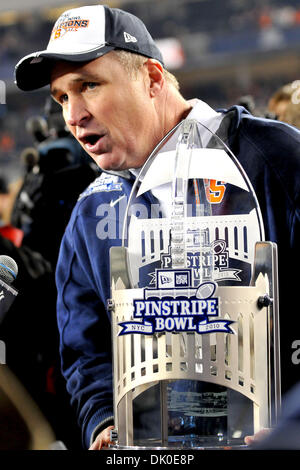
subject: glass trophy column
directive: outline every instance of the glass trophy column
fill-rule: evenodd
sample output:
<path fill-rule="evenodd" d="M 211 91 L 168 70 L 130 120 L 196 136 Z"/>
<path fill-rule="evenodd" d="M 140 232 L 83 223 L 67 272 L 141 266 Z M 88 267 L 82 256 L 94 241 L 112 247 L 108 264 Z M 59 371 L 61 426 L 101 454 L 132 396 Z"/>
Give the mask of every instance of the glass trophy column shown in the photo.
<path fill-rule="evenodd" d="M 264 231 L 258 202 L 246 175 L 234 156 L 219 137 L 194 120 L 184 120 L 150 156 L 139 174 L 129 199 L 124 223 L 123 246 L 111 248 L 111 297 L 109 304 L 112 316 L 113 363 L 114 371 L 114 414 L 118 448 L 214 448 L 244 446 L 244 437 L 273 424 L 280 404 L 279 336 L 276 245 L 264 241 Z"/>

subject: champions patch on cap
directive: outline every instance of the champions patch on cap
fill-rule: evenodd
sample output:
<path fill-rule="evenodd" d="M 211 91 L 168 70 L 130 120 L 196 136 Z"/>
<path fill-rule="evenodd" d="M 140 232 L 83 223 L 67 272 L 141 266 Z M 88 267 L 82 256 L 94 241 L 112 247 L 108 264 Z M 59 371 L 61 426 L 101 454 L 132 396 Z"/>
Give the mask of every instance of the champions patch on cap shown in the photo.
<path fill-rule="evenodd" d="M 75 62 L 85 62 L 98 58 L 115 49 L 122 49 L 158 60 L 163 66 L 163 58 L 143 22 L 135 16 L 122 10 L 111 8 L 105 5 L 94 5 L 72 9 L 65 12 L 60 16 L 53 27 L 47 49 L 30 54 L 20 60 L 15 69 L 15 83 L 21 90 L 28 91 L 40 88 L 50 83 L 51 70 L 55 61 L 60 60 Z"/>
<path fill-rule="evenodd" d="M 59 24 L 54 27 L 52 31 L 50 40 L 54 40 L 63 37 L 67 32 L 78 31 L 79 28 L 87 28 L 89 24 L 89 20 L 75 19 L 68 19 L 68 20 Z"/>

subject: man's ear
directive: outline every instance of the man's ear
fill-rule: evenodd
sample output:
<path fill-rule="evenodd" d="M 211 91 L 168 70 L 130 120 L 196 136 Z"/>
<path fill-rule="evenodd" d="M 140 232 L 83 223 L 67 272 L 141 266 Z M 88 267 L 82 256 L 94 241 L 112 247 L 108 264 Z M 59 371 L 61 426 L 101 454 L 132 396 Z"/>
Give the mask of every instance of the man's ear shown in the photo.
<path fill-rule="evenodd" d="M 163 68 L 161 64 L 157 61 L 153 59 L 148 59 L 145 64 L 147 68 L 148 77 L 149 79 L 149 92 L 151 97 L 153 97 L 157 96 L 160 92 L 163 86 L 165 81 Z"/>

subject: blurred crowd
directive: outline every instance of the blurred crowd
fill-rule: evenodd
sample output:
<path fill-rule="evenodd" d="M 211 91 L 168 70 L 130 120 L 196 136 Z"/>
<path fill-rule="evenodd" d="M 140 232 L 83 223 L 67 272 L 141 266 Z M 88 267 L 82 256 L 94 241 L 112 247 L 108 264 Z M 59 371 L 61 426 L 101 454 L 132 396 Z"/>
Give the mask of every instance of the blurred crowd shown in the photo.
<path fill-rule="evenodd" d="M 153 8 L 153 1 L 146 0 L 139 2 L 127 0 L 126 9 L 139 17 L 148 24 L 149 29 L 153 32 L 153 36 L 157 39 L 168 37 L 177 37 L 185 33 L 202 32 L 216 35 L 245 29 L 258 33 L 263 29 L 272 27 L 285 28 L 291 28 L 300 26 L 300 13 L 299 2 L 295 0 L 277 0 L 261 2 L 254 0 L 220 2 L 216 0 L 208 0 L 197 2 L 192 0 L 178 1 L 175 9 L 170 7 L 175 1 L 155 1 L 155 8 Z M 24 12 L 17 15 L 4 16 L 0 24 L 0 34 L 1 38 L 0 51 L 0 56 L 2 75 L 6 78 L 10 72 L 11 64 L 30 51 L 35 49 L 36 44 L 47 43 L 52 24 L 51 10 L 45 6 L 45 9 L 40 9 L 36 11 Z M 213 10 L 215 15 L 210 15 Z"/>

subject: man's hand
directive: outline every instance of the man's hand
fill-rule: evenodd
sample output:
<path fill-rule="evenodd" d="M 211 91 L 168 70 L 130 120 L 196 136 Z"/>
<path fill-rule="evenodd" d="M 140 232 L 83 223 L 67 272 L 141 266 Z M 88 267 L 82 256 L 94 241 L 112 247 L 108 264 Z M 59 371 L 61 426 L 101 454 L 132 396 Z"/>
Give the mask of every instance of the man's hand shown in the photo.
<path fill-rule="evenodd" d="M 110 426 L 106 428 L 96 437 L 96 438 L 92 445 L 90 446 L 89 450 L 100 450 L 104 448 L 107 448 L 109 444 L 113 444 L 113 441 L 111 441 L 110 436 L 110 432 L 113 428 L 114 430 L 114 426 Z"/>
<path fill-rule="evenodd" d="M 247 436 L 244 438 L 245 444 L 250 445 L 259 442 L 270 434 L 271 430 L 270 428 L 262 428 L 261 430 L 256 433 L 252 436 Z"/>

